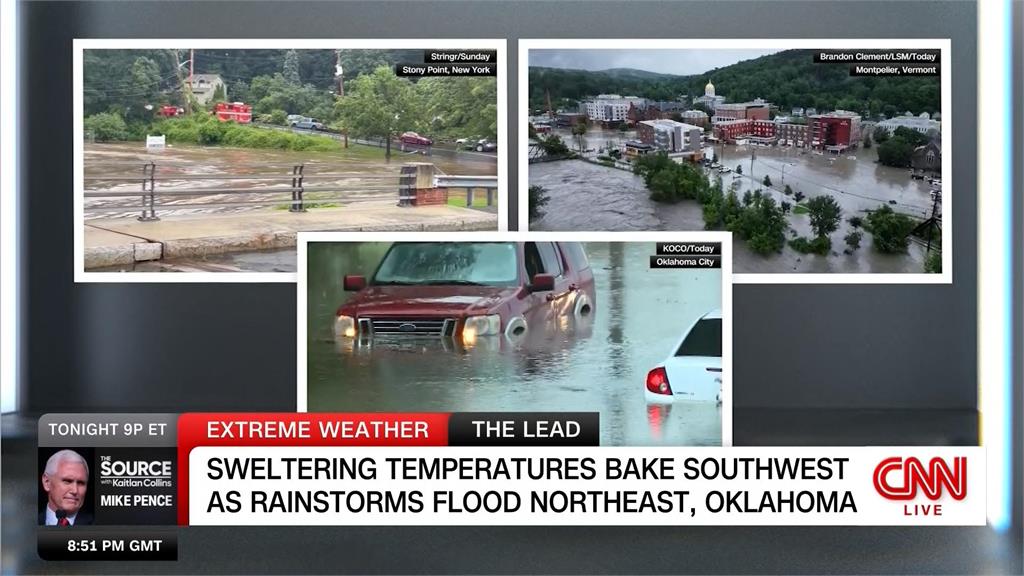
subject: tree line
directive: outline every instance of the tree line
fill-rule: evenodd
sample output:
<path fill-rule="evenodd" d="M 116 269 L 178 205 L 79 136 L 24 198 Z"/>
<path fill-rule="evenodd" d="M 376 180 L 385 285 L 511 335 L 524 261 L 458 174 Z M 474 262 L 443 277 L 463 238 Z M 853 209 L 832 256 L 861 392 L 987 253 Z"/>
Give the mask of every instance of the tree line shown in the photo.
<path fill-rule="evenodd" d="M 940 77 L 888 77 L 850 76 L 848 63 L 813 63 L 813 50 L 787 50 L 711 70 L 700 74 L 683 76 L 643 73 L 625 74 L 621 71 L 593 71 L 533 67 L 529 68 L 529 102 L 531 109 L 546 109 L 548 93 L 555 107 L 570 107 L 583 100 L 601 93 L 613 93 L 638 96 L 658 100 L 671 100 L 702 95 L 707 82 L 712 80 L 718 95 L 725 96 L 728 102 L 741 102 L 761 98 L 779 107 L 783 114 L 793 107 L 812 107 L 822 110 L 844 109 L 854 111 L 871 118 L 896 116 L 908 111 L 916 115 L 922 112 L 934 113 L 941 110 Z"/>
<path fill-rule="evenodd" d="M 399 78 L 393 72 L 394 63 L 422 60 L 422 50 L 364 50 L 342 50 L 341 60 L 344 71 L 344 96 L 338 96 L 334 81 L 336 53 L 332 50 L 195 50 L 196 73 L 219 74 L 228 86 L 206 106 L 209 111 L 217 100 L 241 101 L 253 105 L 254 120 L 283 125 L 290 114 L 316 118 L 331 128 L 360 137 L 390 138 L 403 131 L 418 131 L 437 139 L 474 138 L 497 138 L 497 87 L 495 78 Z M 84 113 L 101 129 L 100 140 L 141 133 L 156 120 L 161 105 L 185 106 L 201 112 L 198 102 L 187 102 L 183 82 L 188 75 L 188 50 L 87 50 L 84 57 Z M 114 116 L 125 123 L 121 131 Z"/>

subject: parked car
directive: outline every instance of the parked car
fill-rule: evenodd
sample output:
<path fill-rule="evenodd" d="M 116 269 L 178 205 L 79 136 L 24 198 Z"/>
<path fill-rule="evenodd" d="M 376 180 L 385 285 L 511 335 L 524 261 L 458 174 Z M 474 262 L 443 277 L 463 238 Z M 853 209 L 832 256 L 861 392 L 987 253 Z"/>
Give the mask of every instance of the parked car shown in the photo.
<path fill-rule="evenodd" d="M 477 141 L 474 147 L 475 151 L 480 152 L 497 152 L 497 144 L 486 139 L 482 139 Z"/>
<path fill-rule="evenodd" d="M 695 321 L 685 332 L 683 337 L 674 348 L 671 355 L 648 373 L 645 385 L 645 398 L 651 403 L 691 402 L 710 403 L 722 403 L 722 319 L 720 310 L 714 310 Z"/>
<path fill-rule="evenodd" d="M 290 125 L 294 128 L 308 130 L 323 131 L 327 129 L 324 124 L 313 118 L 305 118 L 305 119 L 293 123 Z"/>
<path fill-rule="evenodd" d="M 287 124 L 292 127 L 296 122 L 302 121 L 306 119 L 303 115 L 295 114 L 291 114 L 287 116 Z"/>
<path fill-rule="evenodd" d="M 427 242 L 393 244 L 370 279 L 355 275 L 344 276 L 343 289 L 357 292 L 336 310 L 334 329 L 335 337 L 365 342 L 381 339 L 431 339 L 457 343 L 469 349 L 481 338 L 520 340 L 529 332 L 557 326 L 566 317 L 582 318 L 592 315 L 595 309 L 594 277 L 583 247 L 578 243 L 548 242 Z"/>
<path fill-rule="evenodd" d="M 422 136 L 415 132 L 404 132 L 400 137 L 400 141 L 405 144 L 408 144 L 424 146 L 429 146 L 433 144 L 432 140 L 426 137 Z"/>

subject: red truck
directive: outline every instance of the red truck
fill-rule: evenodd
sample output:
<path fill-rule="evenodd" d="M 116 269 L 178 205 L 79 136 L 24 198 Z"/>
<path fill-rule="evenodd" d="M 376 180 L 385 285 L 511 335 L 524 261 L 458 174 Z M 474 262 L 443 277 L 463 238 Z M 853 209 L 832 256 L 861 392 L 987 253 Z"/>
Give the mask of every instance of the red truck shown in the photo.
<path fill-rule="evenodd" d="M 220 122 L 226 122 L 231 121 L 239 123 L 252 123 L 252 106 L 241 102 L 218 102 L 215 107 L 214 113 Z"/>
<path fill-rule="evenodd" d="M 176 106 L 170 105 L 162 105 L 158 111 L 158 115 L 165 117 L 172 117 L 184 115 L 185 111 L 183 107 Z"/>
<path fill-rule="evenodd" d="M 579 318 L 593 315 L 595 308 L 594 277 L 584 250 L 580 244 L 559 242 L 446 242 L 424 243 L 413 242 L 393 244 L 370 279 L 354 275 L 344 276 L 344 289 L 357 293 L 338 308 L 335 315 L 334 331 L 337 338 L 361 341 L 410 338 L 452 340 L 469 349 L 481 338 L 506 338 L 517 341 L 529 332 L 558 324 L 565 317 Z"/>

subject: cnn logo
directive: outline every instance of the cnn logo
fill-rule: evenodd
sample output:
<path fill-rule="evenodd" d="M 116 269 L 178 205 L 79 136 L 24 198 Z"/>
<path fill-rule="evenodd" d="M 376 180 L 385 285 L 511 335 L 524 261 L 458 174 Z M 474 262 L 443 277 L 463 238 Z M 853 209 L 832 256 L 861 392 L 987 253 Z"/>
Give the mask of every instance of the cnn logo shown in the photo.
<path fill-rule="evenodd" d="M 967 457 L 954 457 L 951 468 L 944 459 L 936 457 L 931 459 L 927 467 L 917 458 L 891 457 L 879 463 L 874 472 L 873 479 L 876 491 L 885 498 L 892 500 L 911 500 L 916 498 L 919 490 L 930 500 L 939 500 L 946 491 L 955 500 L 963 500 L 967 494 Z"/>

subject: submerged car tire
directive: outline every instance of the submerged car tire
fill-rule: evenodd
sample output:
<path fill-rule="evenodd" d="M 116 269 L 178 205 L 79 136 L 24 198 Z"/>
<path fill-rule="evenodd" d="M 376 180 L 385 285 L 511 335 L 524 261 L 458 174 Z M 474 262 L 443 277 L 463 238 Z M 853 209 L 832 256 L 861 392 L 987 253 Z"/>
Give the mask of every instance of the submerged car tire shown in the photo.
<path fill-rule="evenodd" d="M 588 296 L 580 290 L 579 295 L 576 299 L 574 307 L 574 317 L 579 318 L 589 316 L 593 311 L 593 306 Z"/>
<path fill-rule="evenodd" d="M 509 321 L 504 332 L 505 336 L 510 340 L 515 341 L 522 339 L 528 331 L 528 325 L 524 318 L 520 316 L 516 316 Z"/>

